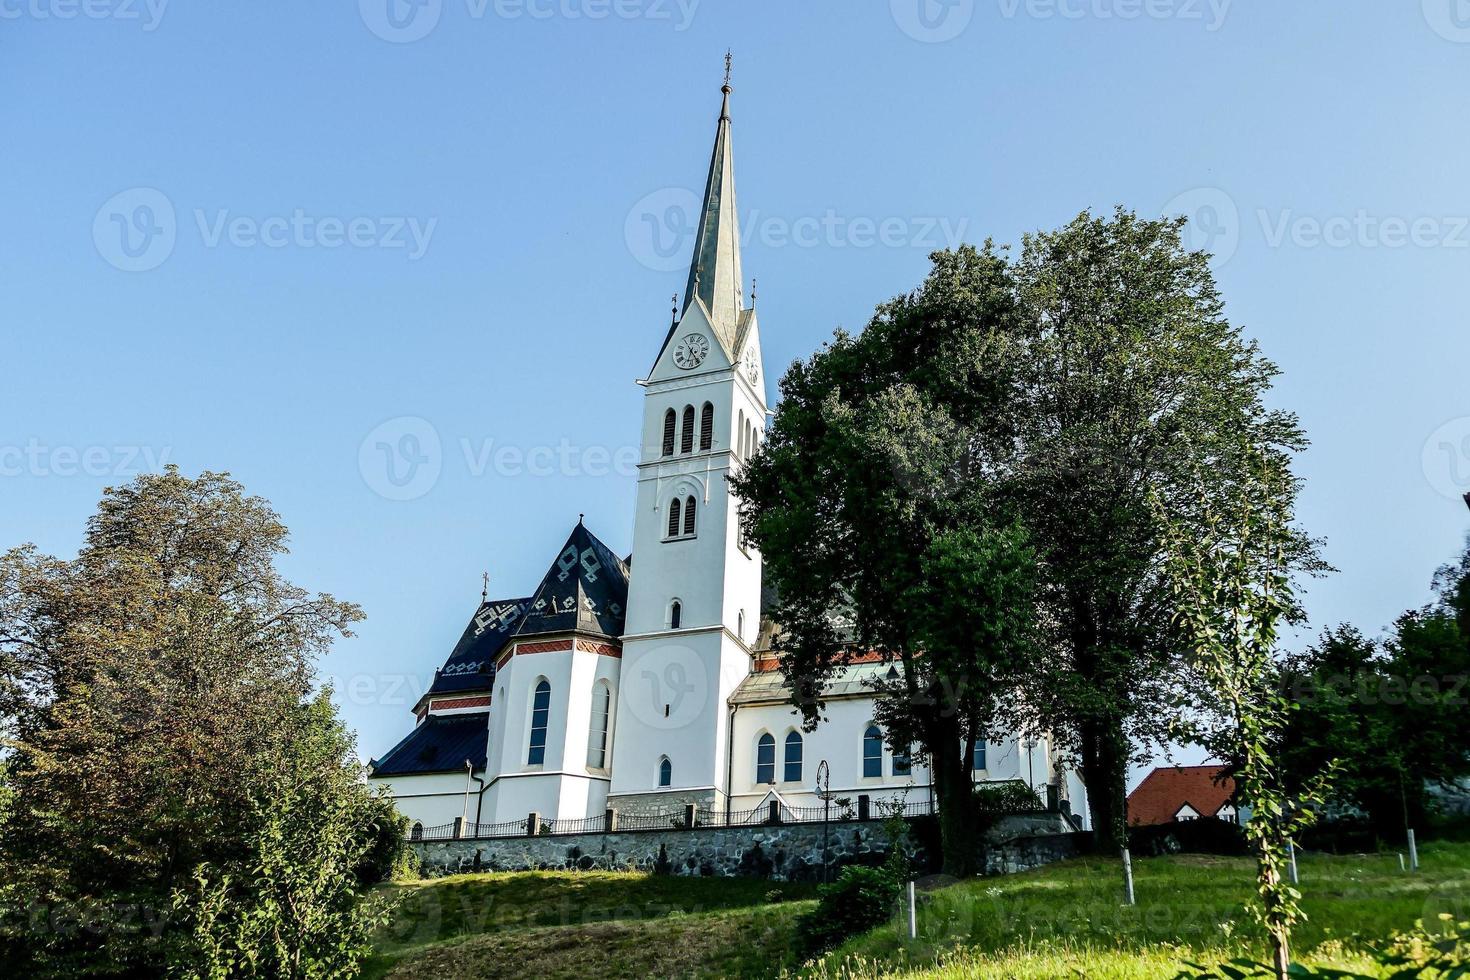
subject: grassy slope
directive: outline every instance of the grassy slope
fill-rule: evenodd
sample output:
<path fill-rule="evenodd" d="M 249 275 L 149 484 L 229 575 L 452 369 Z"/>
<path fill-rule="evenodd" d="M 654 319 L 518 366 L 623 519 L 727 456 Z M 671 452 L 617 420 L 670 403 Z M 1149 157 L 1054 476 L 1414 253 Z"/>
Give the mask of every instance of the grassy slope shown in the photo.
<path fill-rule="evenodd" d="M 540 872 L 536 873 L 464 875 L 394 886 L 388 893 L 401 901 L 364 974 L 367 978 L 439 976 L 482 978 L 534 975 L 539 977 L 760 976 L 795 961 L 791 940 L 795 916 L 810 906 L 811 887 L 752 880 L 677 878 L 629 874 Z"/>
<path fill-rule="evenodd" d="M 1263 956 L 1263 935 L 1242 907 L 1253 886 L 1253 867 L 1248 860 L 1193 855 L 1135 861 L 1137 907 L 1119 905 L 1120 874 L 1116 861 L 1074 860 L 1021 875 L 965 882 L 927 894 L 921 908 L 918 943 L 910 943 L 898 922 L 855 939 L 825 959 L 817 975 L 1044 978 L 1082 975 L 1097 980 L 1174 977 L 1186 959 L 1218 962 L 1240 954 L 1242 945 Z M 1361 953 L 1364 943 L 1379 944 L 1394 932 L 1410 929 L 1418 918 L 1432 923 L 1441 911 L 1470 916 L 1470 844 L 1433 844 L 1423 847 L 1419 874 L 1400 873 L 1396 855 L 1304 856 L 1299 861 L 1307 920 L 1297 931 L 1297 958 L 1310 963 L 1369 968 Z"/>

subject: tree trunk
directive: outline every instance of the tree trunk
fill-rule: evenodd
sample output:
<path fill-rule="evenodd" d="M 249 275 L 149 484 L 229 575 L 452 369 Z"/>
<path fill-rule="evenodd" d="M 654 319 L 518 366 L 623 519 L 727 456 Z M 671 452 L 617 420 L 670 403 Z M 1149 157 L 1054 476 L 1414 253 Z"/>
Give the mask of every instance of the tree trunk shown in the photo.
<path fill-rule="evenodd" d="M 958 730 L 941 735 L 929 749 L 931 772 L 935 790 L 941 839 L 942 873 L 959 879 L 975 875 L 977 845 L 972 790 L 968 768 L 960 744 Z"/>
<path fill-rule="evenodd" d="M 1278 871 L 1267 859 L 1263 852 L 1258 862 L 1258 876 L 1265 907 L 1265 922 L 1272 948 L 1273 969 L 1277 980 L 1288 980 L 1290 963 L 1289 940 L 1289 928 L 1282 920 L 1277 901 L 1273 900 L 1280 878 Z M 1263 842 L 1261 846 L 1263 851 L 1268 846 Z"/>
<path fill-rule="evenodd" d="M 1082 764 L 1081 775 L 1086 788 L 1093 831 L 1099 854 L 1114 854 L 1126 845 L 1126 745 L 1119 720 L 1105 719 L 1087 720 L 1081 727 L 1080 735 Z"/>

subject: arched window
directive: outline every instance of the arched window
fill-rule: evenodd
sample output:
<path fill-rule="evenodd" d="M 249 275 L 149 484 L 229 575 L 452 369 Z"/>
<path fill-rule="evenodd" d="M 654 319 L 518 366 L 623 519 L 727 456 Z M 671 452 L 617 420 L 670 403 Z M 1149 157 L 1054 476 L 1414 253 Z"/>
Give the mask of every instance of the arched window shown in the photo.
<path fill-rule="evenodd" d="M 607 751 L 610 720 L 611 696 L 610 687 L 604 682 L 599 682 L 594 686 L 587 758 L 588 767 L 598 769 L 607 768 Z"/>
<path fill-rule="evenodd" d="M 714 408 L 711 403 L 705 402 L 701 410 L 700 433 L 700 440 L 699 447 L 701 451 L 708 451 L 712 448 Z"/>
<path fill-rule="evenodd" d="M 695 432 L 694 433 L 695 413 L 692 405 L 686 405 L 683 411 L 683 418 L 680 445 L 680 453 L 689 453 L 693 451 Z"/>
<path fill-rule="evenodd" d="M 672 538 L 679 535 L 680 527 L 680 518 L 682 505 L 680 499 L 674 497 L 669 504 L 668 533 L 668 537 Z"/>
<path fill-rule="evenodd" d="M 670 629 L 681 629 L 682 611 L 682 602 L 677 599 L 672 601 L 670 608 Z"/>
<path fill-rule="evenodd" d="M 757 745 L 756 774 L 756 782 L 760 784 L 773 784 L 775 780 L 775 739 L 770 733 L 763 733 L 758 740 Z"/>
<path fill-rule="evenodd" d="M 672 770 L 671 761 L 665 756 L 660 759 L 658 771 L 658 787 L 670 787 L 672 784 Z"/>
<path fill-rule="evenodd" d="M 676 412 L 671 408 L 665 412 L 662 445 L 662 456 L 670 456 L 674 453 L 675 436 Z"/>
<path fill-rule="evenodd" d="M 802 765 L 803 739 L 799 732 L 791 731 L 785 738 L 784 752 L 783 781 L 788 782 L 800 782 L 802 778 Z"/>
<path fill-rule="evenodd" d="M 906 747 L 901 750 L 894 751 L 892 758 L 892 770 L 894 776 L 905 776 L 911 773 L 912 765 L 910 749 Z"/>
<path fill-rule="evenodd" d="M 734 449 L 737 457 L 741 455 L 743 451 L 743 432 L 745 424 L 745 418 L 743 409 L 738 412 L 738 424 L 736 430 L 734 444 Z"/>
<path fill-rule="evenodd" d="M 423 839 L 424 829 L 422 822 L 415 822 L 412 827 L 410 836 L 412 841 L 420 841 Z"/>
<path fill-rule="evenodd" d="M 868 727 L 863 736 L 863 777 L 882 777 L 882 757 L 883 741 L 881 731 L 875 724 Z"/>
<path fill-rule="evenodd" d="M 684 505 L 683 530 L 684 535 L 693 535 L 695 532 L 696 508 L 696 501 L 693 496 L 689 496 L 686 500 Z"/>
<path fill-rule="evenodd" d="M 527 765 L 544 765 L 549 717 L 551 690 L 549 682 L 544 679 L 535 686 L 532 708 Z"/>
<path fill-rule="evenodd" d="M 738 611 L 737 620 L 737 636 L 743 641 L 745 637 L 745 614 L 743 609 Z"/>

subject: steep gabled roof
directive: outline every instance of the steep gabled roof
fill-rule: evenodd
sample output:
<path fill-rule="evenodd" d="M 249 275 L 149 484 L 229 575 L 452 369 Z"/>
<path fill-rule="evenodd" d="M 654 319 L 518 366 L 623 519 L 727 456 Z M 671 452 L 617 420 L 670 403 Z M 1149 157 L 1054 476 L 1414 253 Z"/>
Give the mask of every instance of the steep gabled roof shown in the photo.
<path fill-rule="evenodd" d="M 1223 806 L 1229 802 L 1235 791 L 1234 781 L 1227 774 L 1230 768 L 1218 764 L 1197 766 L 1154 768 L 1127 798 L 1127 823 L 1133 826 L 1151 825 L 1171 822 L 1182 806 L 1187 803 L 1202 816 L 1215 816 Z"/>
<path fill-rule="evenodd" d="M 736 343 L 745 315 L 742 293 L 743 285 L 730 127 L 729 97 L 732 91 L 728 79 L 722 89 L 723 98 L 685 294 L 684 313 L 697 297 L 708 313 L 711 325 L 728 359 L 737 355 Z"/>
<path fill-rule="evenodd" d="M 614 638 L 621 636 L 625 619 L 628 585 L 628 566 L 579 522 L 528 602 L 526 611 L 513 630 L 516 637 L 575 631 L 592 633 Z"/>
<path fill-rule="evenodd" d="M 482 602 L 429 689 L 429 695 L 476 690 L 489 690 L 493 684 L 495 660 L 529 607 L 530 598 L 514 598 Z"/>
<path fill-rule="evenodd" d="M 477 770 L 483 770 L 486 764 L 488 729 L 488 712 L 478 712 L 469 714 L 430 715 L 381 759 L 370 763 L 370 774 L 375 777 L 414 775 L 444 772 L 464 772 L 466 760 Z"/>

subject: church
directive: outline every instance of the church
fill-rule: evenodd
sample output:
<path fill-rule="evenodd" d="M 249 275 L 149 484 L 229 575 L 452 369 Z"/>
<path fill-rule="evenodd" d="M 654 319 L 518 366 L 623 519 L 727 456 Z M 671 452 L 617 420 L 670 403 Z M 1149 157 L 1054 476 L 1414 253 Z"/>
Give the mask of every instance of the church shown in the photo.
<path fill-rule="evenodd" d="M 933 794 L 927 770 L 906 751 L 893 752 L 874 716 L 873 681 L 897 668 L 876 661 L 853 663 L 826 684 L 824 717 L 813 732 L 804 732 L 772 646 L 777 631 L 763 607 L 761 554 L 739 534 L 737 507 L 727 481 L 761 445 L 769 412 L 758 315 L 744 295 L 731 137 L 730 86 L 727 77 L 682 306 L 661 340 L 646 378 L 632 555 L 621 559 L 579 521 L 524 596 L 483 600 L 414 710 L 415 728 L 368 768 L 370 783 L 386 786 L 416 833 L 457 820 L 482 829 L 528 818 L 567 822 L 600 818 L 609 808 L 628 815 L 677 813 L 692 805 L 710 821 L 763 807 L 819 807 L 818 770 L 824 765 L 828 798 L 924 802 Z M 1047 740 L 1014 737 L 977 746 L 972 763 L 975 781 L 1023 780 L 1043 800 L 1085 815 L 1082 785 Z"/>

